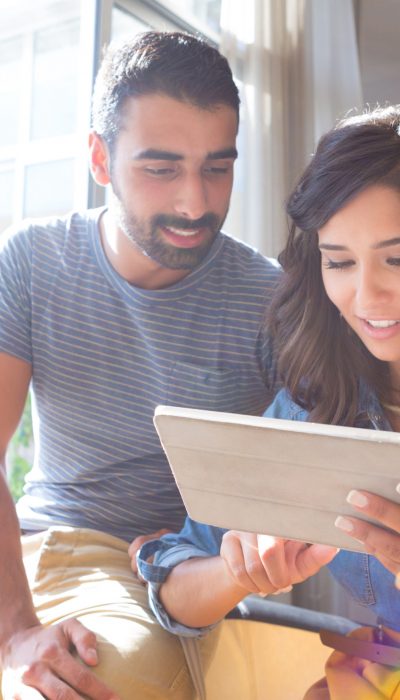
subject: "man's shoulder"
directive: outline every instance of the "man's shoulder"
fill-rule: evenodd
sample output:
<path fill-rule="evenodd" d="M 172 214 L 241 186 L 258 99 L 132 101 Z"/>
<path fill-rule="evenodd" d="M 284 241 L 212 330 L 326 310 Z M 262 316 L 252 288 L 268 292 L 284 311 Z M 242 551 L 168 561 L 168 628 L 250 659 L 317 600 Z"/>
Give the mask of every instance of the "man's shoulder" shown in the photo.
<path fill-rule="evenodd" d="M 46 217 L 25 219 L 5 230 L 0 237 L 0 251 L 15 246 L 19 248 L 33 248 L 38 244 L 43 243 L 46 247 L 49 243 L 51 247 L 63 241 L 71 234 L 75 236 L 81 234 L 87 235 L 88 226 L 90 221 L 95 220 L 98 215 L 97 210 L 88 210 L 81 212 L 74 211 L 64 215 L 59 215 Z"/>
<path fill-rule="evenodd" d="M 237 264 L 248 268 L 249 272 L 256 272 L 263 273 L 269 276 L 277 278 L 280 274 L 280 266 L 277 260 L 266 256 L 261 253 L 255 248 L 244 242 L 222 231 L 223 243 L 223 258 L 226 264 Z"/>
<path fill-rule="evenodd" d="M 247 244 L 223 233 L 221 252 L 217 272 L 221 279 L 226 281 L 238 296 L 251 300 L 261 299 L 268 302 L 278 282 L 281 272 L 280 266 L 276 260 L 268 258 Z"/>

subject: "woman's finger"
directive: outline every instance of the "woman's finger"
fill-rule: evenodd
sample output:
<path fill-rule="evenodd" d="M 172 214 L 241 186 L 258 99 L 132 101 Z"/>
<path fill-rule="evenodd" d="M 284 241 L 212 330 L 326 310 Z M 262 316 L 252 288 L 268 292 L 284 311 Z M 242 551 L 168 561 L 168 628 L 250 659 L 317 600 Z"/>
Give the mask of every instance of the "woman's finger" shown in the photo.
<path fill-rule="evenodd" d="M 249 551 L 257 552 L 257 542 L 256 535 L 234 531 L 229 531 L 223 535 L 220 553 L 226 564 L 229 572 L 235 582 L 249 592 L 259 593 L 259 589 L 255 583 L 247 570 L 244 553 L 246 549 L 248 560 L 250 557 Z"/>
<path fill-rule="evenodd" d="M 365 551 L 378 557 L 382 557 L 391 562 L 390 570 L 397 572 L 400 567 L 400 535 L 395 532 L 392 532 L 359 519 L 340 516 L 335 520 L 335 526 L 365 545 Z"/>
<path fill-rule="evenodd" d="M 285 553 L 285 544 L 286 540 L 266 535 L 258 535 L 258 548 L 260 560 L 262 563 L 266 578 L 274 588 L 278 590 L 286 588 L 294 582 L 291 579 Z"/>
<path fill-rule="evenodd" d="M 351 490 L 347 496 L 347 502 L 365 515 L 377 521 L 386 527 L 400 534 L 400 504 L 396 502 L 366 491 L 355 490 Z"/>
<path fill-rule="evenodd" d="M 299 577 L 298 582 L 303 581 L 315 574 L 324 566 L 328 564 L 336 555 L 339 551 L 339 549 L 331 546 L 319 544 L 314 544 L 298 550 L 295 564 Z"/>

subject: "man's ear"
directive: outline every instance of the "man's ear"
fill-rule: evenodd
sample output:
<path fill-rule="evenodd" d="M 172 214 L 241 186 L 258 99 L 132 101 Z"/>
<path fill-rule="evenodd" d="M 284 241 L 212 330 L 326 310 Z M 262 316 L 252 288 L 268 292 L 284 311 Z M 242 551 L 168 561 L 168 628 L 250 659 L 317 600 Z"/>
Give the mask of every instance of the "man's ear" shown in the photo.
<path fill-rule="evenodd" d="M 104 186 L 108 185 L 110 181 L 110 156 L 108 147 L 104 139 L 95 132 L 93 130 L 89 135 L 89 165 L 93 178 L 97 184 Z"/>

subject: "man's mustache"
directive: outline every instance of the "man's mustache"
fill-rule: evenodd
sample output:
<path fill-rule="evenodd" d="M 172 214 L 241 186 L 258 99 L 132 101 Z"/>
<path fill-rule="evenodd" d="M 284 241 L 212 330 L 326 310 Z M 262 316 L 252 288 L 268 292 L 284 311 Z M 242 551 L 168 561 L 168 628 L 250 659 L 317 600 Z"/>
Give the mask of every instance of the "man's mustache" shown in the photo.
<path fill-rule="evenodd" d="M 195 230 L 201 228 L 208 228 L 214 231 L 218 230 L 220 222 L 218 217 L 214 214 L 210 212 L 205 214 L 198 219 L 194 220 L 166 215 L 161 214 L 157 215 L 152 218 L 152 227 L 170 227 L 185 230 Z"/>

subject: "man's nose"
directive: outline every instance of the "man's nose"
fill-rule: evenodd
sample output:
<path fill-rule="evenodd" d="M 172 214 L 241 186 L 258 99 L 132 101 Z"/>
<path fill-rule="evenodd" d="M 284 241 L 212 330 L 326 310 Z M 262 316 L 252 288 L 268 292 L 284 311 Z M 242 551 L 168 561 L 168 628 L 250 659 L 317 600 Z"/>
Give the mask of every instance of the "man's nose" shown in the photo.
<path fill-rule="evenodd" d="M 185 176 L 178 184 L 175 199 L 174 206 L 176 213 L 180 216 L 193 220 L 200 218 L 208 211 L 208 200 L 206 186 L 201 175 L 195 174 Z"/>

